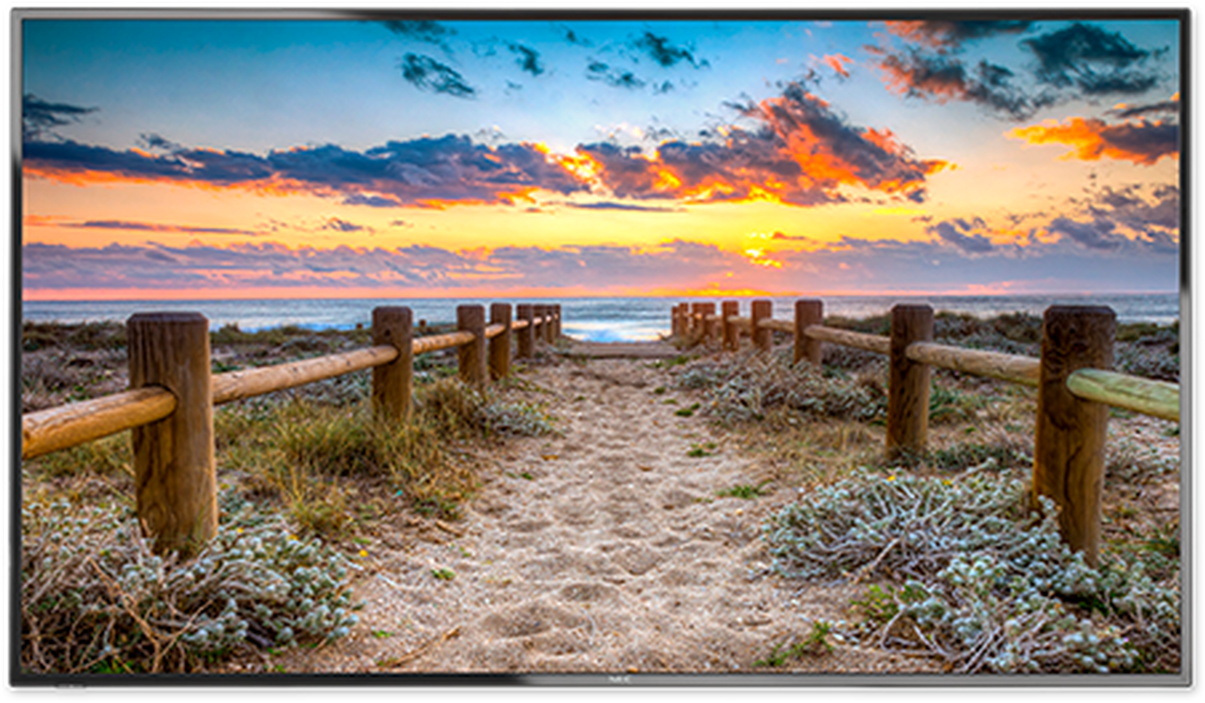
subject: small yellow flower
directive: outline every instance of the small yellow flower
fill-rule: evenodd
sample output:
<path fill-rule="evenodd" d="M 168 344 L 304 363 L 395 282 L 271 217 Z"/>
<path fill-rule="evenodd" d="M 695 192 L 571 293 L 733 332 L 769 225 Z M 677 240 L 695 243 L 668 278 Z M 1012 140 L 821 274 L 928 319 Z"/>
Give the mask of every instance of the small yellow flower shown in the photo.
<path fill-rule="evenodd" d="M 290 541 L 296 541 L 298 540 L 297 536 L 291 534 L 286 538 Z"/>
<path fill-rule="evenodd" d="M 897 478 L 896 477 L 893 473 L 892 475 L 889 475 L 886 480 L 889 481 L 893 481 Z"/>
<path fill-rule="evenodd" d="M 242 534 L 244 530 L 242 529 L 244 528 L 238 527 L 240 528 L 236 528 L 236 534 Z"/>
<path fill-rule="evenodd" d="M 360 550 L 359 551 L 359 556 L 362 557 L 366 557 L 368 556 L 368 552 L 366 550 L 362 549 Z"/>
<path fill-rule="evenodd" d="M 943 485 L 950 486 L 952 485 L 952 481 L 949 479 L 945 479 L 942 481 Z"/>

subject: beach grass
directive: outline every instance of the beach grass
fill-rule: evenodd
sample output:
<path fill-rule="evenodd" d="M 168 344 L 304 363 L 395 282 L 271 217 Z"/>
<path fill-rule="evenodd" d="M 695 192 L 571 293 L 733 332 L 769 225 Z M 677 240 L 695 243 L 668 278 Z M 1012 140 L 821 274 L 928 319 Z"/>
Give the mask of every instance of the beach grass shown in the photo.
<path fill-rule="evenodd" d="M 44 616 L 51 609 L 97 596 L 104 583 L 94 566 L 60 557 L 47 535 L 81 528 L 72 521 L 94 509 L 106 531 L 87 538 L 114 557 L 113 570 L 130 564 L 149 579 L 167 579 L 179 565 L 150 562 L 133 521 L 133 478 L 128 434 L 121 434 L 23 463 L 23 507 L 41 511 L 22 526 L 28 558 L 49 559 L 49 570 L 23 564 L 23 602 L 40 630 L 26 630 L 22 657 L 27 666 L 61 671 L 196 670 L 220 661 L 244 644 L 336 637 L 350 620 L 342 601 L 350 574 L 332 554 L 356 554 L 361 536 L 399 514 L 454 521 L 478 488 L 482 452 L 509 437 L 555 432 L 555 423 L 540 407 L 512 400 L 509 391 L 526 387 L 520 374 L 481 393 L 453 379 L 454 354 L 435 353 L 417 363 L 413 422 L 400 426 L 374 417 L 368 402 L 369 373 L 362 372 L 215 408 L 216 454 L 224 504 L 223 535 L 265 524 L 327 555 L 330 612 L 344 607 L 342 615 L 301 627 L 298 613 L 255 615 L 255 605 L 236 602 L 233 610 L 212 592 L 196 623 L 223 623 L 244 638 L 191 627 L 138 635 L 145 613 L 123 611 L 123 599 L 105 601 L 106 617 L 76 617 L 77 626 Z M 667 378 L 657 389 L 674 388 L 697 395 L 689 410 L 732 434 L 764 466 L 764 475 L 730 489 L 731 496 L 764 501 L 787 494 L 803 498 L 841 485 L 850 490 L 891 477 L 955 482 L 977 472 L 1024 483 L 1031 471 L 1035 391 L 1025 387 L 935 369 L 930 400 L 930 452 L 905 470 L 883 460 L 886 374 L 884 357 L 826 344 L 823 370 L 793 365 L 785 348 L 771 355 L 687 353 L 657 367 Z M 1115 589 L 1083 598 L 1058 598 L 1081 623 L 1128 638 L 1132 650 L 1103 649 L 1108 670 L 1158 672 L 1179 668 L 1179 622 L 1157 594 L 1179 594 L 1179 510 L 1172 504 L 1180 470 L 1178 457 L 1154 446 L 1179 446 L 1174 424 L 1131 416 L 1112 419 L 1105 482 L 1105 538 Z M 22 399 L 26 412 L 125 389 L 124 338 L 119 325 L 24 325 Z M 956 657 L 953 632 L 936 620 L 921 622 L 917 605 L 950 590 L 929 573 L 922 600 L 908 597 L 908 572 L 871 559 L 857 622 L 826 622 L 825 631 L 875 646 L 916 647 L 939 640 Z M 316 332 L 295 327 L 248 333 L 227 327 L 212 333 L 215 373 L 360 348 L 369 342 L 364 330 Z M 1041 320 L 1021 314 L 986 320 L 938 313 L 935 336 L 941 343 L 1037 356 Z M 1179 326 L 1119 325 L 1115 355 L 1121 372 L 1179 381 Z M 1044 659 L 1040 670 L 1095 671 L 1097 650 L 1069 647 L 1070 656 Z M 32 643 L 51 636 L 107 644 L 84 657 L 33 647 Z M 826 324 L 882 335 L 886 317 L 863 320 L 826 319 Z M 908 641 L 902 625 L 916 625 L 921 636 Z M 970 600 L 946 600 L 948 607 L 976 607 Z M 221 542 L 224 549 L 244 548 L 232 537 Z M 800 632 L 793 641 L 808 643 L 814 632 Z M 177 609 L 191 607 L 160 593 Z M 1157 629 L 1139 628 L 1158 616 Z"/>

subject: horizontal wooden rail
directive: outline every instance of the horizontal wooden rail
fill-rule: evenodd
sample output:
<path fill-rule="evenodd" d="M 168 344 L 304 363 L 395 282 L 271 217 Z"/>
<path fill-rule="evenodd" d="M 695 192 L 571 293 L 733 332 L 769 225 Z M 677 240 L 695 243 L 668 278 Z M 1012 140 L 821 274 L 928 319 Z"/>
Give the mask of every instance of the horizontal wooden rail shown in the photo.
<path fill-rule="evenodd" d="M 470 332 L 462 331 L 418 338 L 413 341 L 413 353 L 417 354 L 453 348 L 472 342 L 476 337 Z"/>
<path fill-rule="evenodd" d="M 494 338 L 506 331 L 507 327 L 502 324 L 490 324 L 485 329 L 485 336 L 488 338 Z"/>
<path fill-rule="evenodd" d="M 873 335 L 819 325 L 813 325 L 805 328 L 804 333 L 807 337 L 821 341 L 857 348 L 876 353 L 885 355 L 890 353 L 890 338 L 883 336 Z"/>
<path fill-rule="evenodd" d="M 212 377 L 213 404 L 217 405 L 288 389 L 389 363 L 398 358 L 398 349 L 389 345 L 381 345 L 370 348 L 270 366 L 227 372 Z"/>
<path fill-rule="evenodd" d="M 770 318 L 759 321 L 759 327 L 793 334 L 795 329 L 793 321 L 777 320 Z"/>
<path fill-rule="evenodd" d="M 914 342 L 906 348 L 906 355 L 912 360 L 938 367 L 979 376 L 986 376 L 1029 386 L 1037 387 L 1039 382 L 1040 360 L 1029 357 L 955 347 L 928 342 Z"/>
<path fill-rule="evenodd" d="M 1180 422 L 1180 390 L 1177 384 L 1137 377 L 1099 369 L 1082 368 L 1071 373 L 1065 383 L 1072 394 L 1082 399 L 1103 403 L 1110 406 L 1127 409 L 1168 420 Z"/>
<path fill-rule="evenodd" d="M 22 459 L 29 459 L 164 419 L 173 413 L 177 404 L 175 396 L 168 390 L 156 387 L 149 387 L 114 394 L 99 398 L 26 414 L 22 418 Z"/>

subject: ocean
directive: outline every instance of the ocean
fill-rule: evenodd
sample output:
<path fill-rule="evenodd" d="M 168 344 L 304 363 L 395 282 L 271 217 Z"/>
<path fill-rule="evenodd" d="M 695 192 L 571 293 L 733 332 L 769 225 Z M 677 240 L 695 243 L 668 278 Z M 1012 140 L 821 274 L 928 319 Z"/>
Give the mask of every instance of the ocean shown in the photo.
<path fill-rule="evenodd" d="M 24 320 L 75 323 L 90 321 L 123 321 L 136 312 L 165 311 L 197 311 L 208 317 L 212 330 L 231 323 L 248 332 L 288 324 L 311 329 L 352 328 L 359 324 L 370 325 L 372 308 L 383 305 L 407 305 L 413 310 L 416 322 L 421 319 L 433 324 L 455 321 L 457 304 L 488 304 L 497 300 L 447 299 L 338 299 L 155 301 L 27 301 L 22 304 Z M 1178 293 L 1157 294 L 941 296 L 824 296 L 824 314 L 860 318 L 887 313 L 895 303 L 927 303 L 937 311 L 966 313 L 985 318 L 1005 313 L 1024 312 L 1040 316 L 1048 306 L 1058 304 L 1111 306 L 1120 322 L 1149 322 L 1167 325 L 1180 319 L 1180 301 Z M 718 304 L 723 298 L 626 297 L 618 298 L 517 299 L 509 302 L 560 303 L 562 307 L 562 333 L 581 340 L 602 342 L 652 340 L 669 333 L 671 308 L 680 302 L 714 302 Z M 772 297 L 775 318 L 792 319 L 795 297 Z M 749 315 L 750 298 L 741 298 L 741 315 Z"/>

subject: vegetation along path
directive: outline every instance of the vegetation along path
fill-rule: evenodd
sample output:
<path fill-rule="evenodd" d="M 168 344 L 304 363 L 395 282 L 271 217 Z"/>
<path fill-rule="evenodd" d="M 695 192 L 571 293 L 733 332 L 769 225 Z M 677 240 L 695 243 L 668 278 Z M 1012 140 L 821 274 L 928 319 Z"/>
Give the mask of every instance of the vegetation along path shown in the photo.
<path fill-rule="evenodd" d="M 789 585 L 774 575 L 759 529 L 767 509 L 781 500 L 747 500 L 765 477 L 762 470 L 692 410 L 693 396 L 673 389 L 662 363 L 631 359 L 598 359 L 539 366 L 523 375 L 528 394 L 558 419 L 556 436 L 510 440 L 482 473 L 482 489 L 455 523 L 416 518 L 400 533 L 383 530 L 366 550 L 355 596 L 365 604 L 350 635 L 316 649 L 292 648 L 271 659 L 276 670 L 358 672 L 709 672 L 752 671 L 776 644 L 811 628 L 815 618 L 836 619 L 849 604 L 847 589 Z M 791 668 L 831 671 L 917 670 L 926 663 L 888 653 L 839 646 L 819 662 L 800 658 Z"/>

